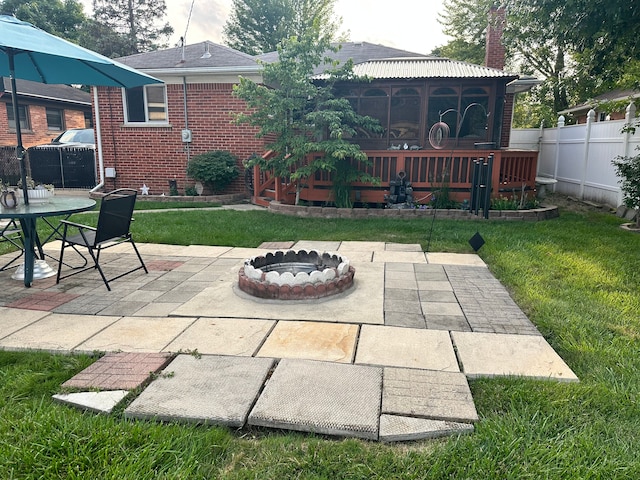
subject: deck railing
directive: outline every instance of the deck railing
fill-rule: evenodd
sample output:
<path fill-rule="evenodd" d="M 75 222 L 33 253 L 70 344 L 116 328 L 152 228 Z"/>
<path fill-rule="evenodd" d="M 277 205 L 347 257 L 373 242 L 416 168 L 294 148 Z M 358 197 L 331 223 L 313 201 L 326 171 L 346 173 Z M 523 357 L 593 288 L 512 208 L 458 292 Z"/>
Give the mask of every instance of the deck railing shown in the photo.
<path fill-rule="evenodd" d="M 375 203 L 384 203 L 384 195 L 389 192 L 389 182 L 398 178 L 403 172 L 405 181 L 411 182 L 415 200 L 427 203 L 431 194 L 444 186 L 448 187 L 450 198 L 459 201 L 469 199 L 472 183 L 473 165 L 479 161 L 484 161 L 493 153 L 492 197 L 503 195 L 508 196 L 523 190 L 532 191 L 535 187 L 535 179 L 538 153 L 534 151 L 521 151 L 499 150 L 493 152 L 476 150 L 434 151 L 430 150 L 412 151 L 366 151 L 370 165 L 362 163 L 356 166 L 379 180 L 379 184 L 353 183 L 353 200 L 358 202 Z M 262 172 L 256 167 L 254 171 L 254 198 L 267 197 L 285 203 L 294 203 L 297 185 L 285 177 L 275 177 L 266 172 Z M 300 190 L 300 199 L 311 202 L 330 202 L 332 198 L 332 177 L 330 172 L 318 171 L 313 177 L 305 179 Z"/>

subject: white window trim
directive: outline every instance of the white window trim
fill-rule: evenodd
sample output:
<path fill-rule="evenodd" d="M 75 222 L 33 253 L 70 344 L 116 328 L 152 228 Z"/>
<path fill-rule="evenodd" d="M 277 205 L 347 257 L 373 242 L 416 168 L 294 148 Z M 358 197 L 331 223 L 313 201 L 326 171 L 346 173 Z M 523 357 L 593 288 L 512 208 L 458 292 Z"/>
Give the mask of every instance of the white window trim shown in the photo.
<path fill-rule="evenodd" d="M 126 93 L 126 88 L 121 88 L 122 96 L 123 108 L 124 126 L 132 127 L 141 126 L 156 126 L 165 127 L 170 126 L 168 115 L 168 102 L 166 85 L 143 85 L 143 96 L 145 120 L 144 122 L 130 122 L 128 118 L 128 109 Z M 148 110 L 147 89 L 148 86 L 163 86 L 164 103 L 166 110 L 166 120 L 158 121 L 149 120 L 148 116 L 149 112 Z"/>

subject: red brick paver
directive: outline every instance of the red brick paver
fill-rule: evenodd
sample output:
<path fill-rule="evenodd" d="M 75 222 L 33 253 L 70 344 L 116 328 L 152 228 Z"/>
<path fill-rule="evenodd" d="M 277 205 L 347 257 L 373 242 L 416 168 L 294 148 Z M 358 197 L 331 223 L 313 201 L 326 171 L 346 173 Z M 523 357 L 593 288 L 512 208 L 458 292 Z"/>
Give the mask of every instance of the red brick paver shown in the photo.
<path fill-rule="evenodd" d="M 147 270 L 156 271 L 170 271 L 174 269 L 179 267 L 185 263 L 184 261 L 166 261 L 157 260 L 153 261 L 146 262 Z"/>
<path fill-rule="evenodd" d="M 34 310 L 45 311 L 50 311 L 78 297 L 80 295 L 58 292 L 46 292 L 36 292 L 6 305 L 7 307 L 14 308 Z"/>
<path fill-rule="evenodd" d="M 158 372 L 168 364 L 172 358 L 171 354 L 155 353 L 109 353 L 64 383 L 61 387 L 73 388 L 111 390 L 131 390 L 142 386 L 150 377 L 154 373 Z"/>

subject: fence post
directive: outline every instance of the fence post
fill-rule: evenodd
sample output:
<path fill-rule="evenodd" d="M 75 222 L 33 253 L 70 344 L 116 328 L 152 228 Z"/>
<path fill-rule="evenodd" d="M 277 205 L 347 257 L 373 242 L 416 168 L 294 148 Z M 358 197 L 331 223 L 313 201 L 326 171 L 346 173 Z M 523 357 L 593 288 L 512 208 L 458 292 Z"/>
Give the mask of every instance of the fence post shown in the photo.
<path fill-rule="evenodd" d="M 560 152 L 560 138 L 561 130 L 565 125 L 565 117 L 561 115 L 558 118 L 556 137 L 556 143 L 555 160 L 554 173 L 553 178 L 557 180 L 559 162 Z M 555 193 L 556 189 L 557 181 L 553 186 L 553 192 Z"/>
<path fill-rule="evenodd" d="M 584 193 L 586 178 L 588 171 L 588 159 L 590 146 L 591 128 L 592 124 L 595 119 L 595 112 L 592 108 L 587 114 L 587 120 L 586 125 L 584 145 L 582 177 L 581 179 L 579 196 L 580 200 L 584 200 Z"/>
<path fill-rule="evenodd" d="M 635 119 L 636 111 L 636 107 L 634 103 L 630 102 L 626 109 L 625 114 L 625 127 L 631 127 Z M 623 142 L 623 153 L 624 157 L 629 157 L 631 153 L 630 148 L 631 138 L 634 134 L 627 128 L 624 133 Z M 623 196 L 622 189 L 618 187 L 618 205 L 623 205 Z"/>

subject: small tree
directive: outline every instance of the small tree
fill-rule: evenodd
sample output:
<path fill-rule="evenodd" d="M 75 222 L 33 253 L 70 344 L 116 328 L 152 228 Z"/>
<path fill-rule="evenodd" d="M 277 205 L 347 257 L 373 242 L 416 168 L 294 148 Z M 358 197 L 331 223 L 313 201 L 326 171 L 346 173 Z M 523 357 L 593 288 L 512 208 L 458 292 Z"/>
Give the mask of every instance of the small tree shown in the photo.
<path fill-rule="evenodd" d="M 619 156 L 612 162 L 620 179 L 624 202 L 627 207 L 632 208 L 636 210 L 636 228 L 640 228 L 640 154 L 630 157 Z"/>
<path fill-rule="evenodd" d="M 237 159 L 230 152 L 224 151 L 211 151 L 193 157 L 189 162 L 187 169 L 188 176 L 203 183 L 211 188 L 214 193 L 222 191 L 228 185 L 239 175 L 237 164 Z"/>
<path fill-rule="evenodd" d="M 382 131 L 379 123 L 372 118 L 356 114 L 347 99 L 334 97 L 334 84 L 339 81 L 353 81 L 352 63 L 348 62 L 340 68 L 324 55 L 332 49 L 329 38 L 319 36 L 317 29 L 313 34 L 287 39 L 278 49 L 279 61 L 264 66 L 263 75 L 265 86 L 241 77 L 240 84 L 234 87 L 234 94 L 246 102 L 251 112 L 236 114 L 236 121 L 259 127 L 258 137 L 273 139 L 266 147 L 276 153 L 267 160 L 260 157 L 255 158 L 249 162 L 249 166 L 259 165 L 261 169 L 273 171 L 276 176 L 288 176 L 297 183 L 296 205 L 305 179 L 319 170 L 331 172 L 336 186 L 340 186 L 340 193 L 334 197 L 338 207 L 350 207 L 350 196 L 343 191 L 353 181 L 377 182 L 374 177 L 355 168 L 356 163 L 368 163 L 368 158 L 357 144 L 351 143 L 345 139 L 356 134 L 355 126 L 374 131 Z M 314 81 L 312 77 L 317 68 L 322 65 L 326 69 L 322 79 Z M 311 159 L 307 158 L 312 154 L 317 154 Z"/>

